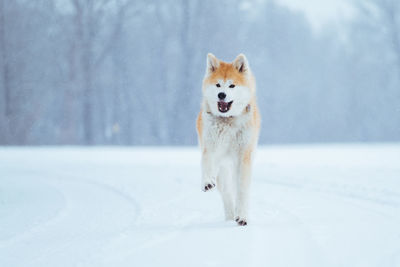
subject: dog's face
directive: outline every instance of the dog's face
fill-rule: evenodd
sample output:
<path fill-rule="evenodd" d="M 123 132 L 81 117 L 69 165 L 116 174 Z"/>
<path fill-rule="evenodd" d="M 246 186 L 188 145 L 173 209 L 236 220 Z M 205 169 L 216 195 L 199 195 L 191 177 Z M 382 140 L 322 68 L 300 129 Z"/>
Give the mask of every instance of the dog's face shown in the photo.
<path fill-rule="evenodd" d="M 254 81 L 246 58 L 242 53 L 232 63 L 228 63 L 220 61 L 213 54 L 208 54 L 207 59 L 207 65 L 206 74 L 203 81 L 203 96 L 211 111 L 214 115 L 224 117 L 237 116 L 243 113 L 247 106 L 253 98 L 255 91 Z"/>

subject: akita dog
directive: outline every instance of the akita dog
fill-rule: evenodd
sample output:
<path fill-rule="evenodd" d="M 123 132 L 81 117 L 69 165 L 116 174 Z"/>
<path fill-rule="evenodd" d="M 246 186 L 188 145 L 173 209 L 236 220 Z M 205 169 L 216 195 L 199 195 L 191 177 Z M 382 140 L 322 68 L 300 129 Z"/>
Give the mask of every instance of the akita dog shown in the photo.
<path fill-rule="evenodd" d="M 234 219 L 241 226 L 247 225 L 249 189 L 251 177 L 251 168 L 254 151 L 257 145 L 260 128 L 260 116 L 256 101 L 255 79 L 251 71 L 245 55 L 241 54 L 231 63 L 224 62 L 218 59 L 212 54 L 208 54 L 206 73 L 203 81 L 202 90 L 203 97 L 200 112 L 197 119 L 197 131 L 202 154 L 202 182 L 201 187 L 204 192 L 217 187 L 222 195 L 226 220 Z"/>

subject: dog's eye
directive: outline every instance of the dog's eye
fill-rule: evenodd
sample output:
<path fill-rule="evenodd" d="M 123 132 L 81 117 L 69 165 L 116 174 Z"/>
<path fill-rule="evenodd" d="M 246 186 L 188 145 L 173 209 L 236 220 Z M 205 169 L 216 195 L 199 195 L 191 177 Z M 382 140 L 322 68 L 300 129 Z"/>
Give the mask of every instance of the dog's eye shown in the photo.
<path fill-rule="evenodd" d="M 217 82 L 216 87 L 220 87 L 220 84 L 218 83 Z"/>
<path fill-rule="evenodd" d="M 232 84 L 228 87 L 230 88 L 234 88 L 235 86 L 236 85 Z"/>

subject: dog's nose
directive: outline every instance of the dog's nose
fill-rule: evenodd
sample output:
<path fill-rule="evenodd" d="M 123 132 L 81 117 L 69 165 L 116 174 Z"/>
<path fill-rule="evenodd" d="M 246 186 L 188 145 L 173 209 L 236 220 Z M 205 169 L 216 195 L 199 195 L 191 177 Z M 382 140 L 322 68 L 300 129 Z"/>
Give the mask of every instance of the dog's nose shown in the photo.
<path fill-rule="evenodd" d="M 222 100 L 226 98 L 226 94 L 222 92 L 221 91 L 218 95 L 218 97 L 221 101 Z"/>

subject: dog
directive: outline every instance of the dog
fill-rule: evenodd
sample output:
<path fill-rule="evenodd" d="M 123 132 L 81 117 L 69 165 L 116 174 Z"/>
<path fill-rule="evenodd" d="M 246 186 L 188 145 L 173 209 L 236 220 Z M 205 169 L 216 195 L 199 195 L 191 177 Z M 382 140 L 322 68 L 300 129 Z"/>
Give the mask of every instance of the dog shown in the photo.
<path fill-rule="evenodd" d="M 223 62 L 217 58 L 210 52 L 207 56 L 207 65 L 202 87 L 202 97 L 201 108 L 197 118 L 196 126 L 202 155 L 202 174 L 201 189 L 206 192 L 217 187 L 221 194 L 224 206 L 226 220 L 234 220 L 241 226 L 248 225 L 249 188 L 250 186 L 252 162 L 258 141 L 261 120 L 256 100 L 256 92 L 255 79 L 250 69 L 248 61 L 244 54 L 239 54 L 232 63 Z"/>

